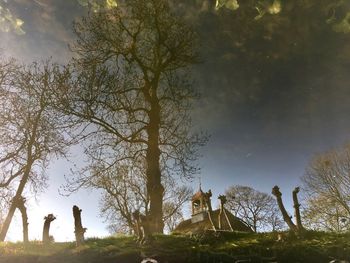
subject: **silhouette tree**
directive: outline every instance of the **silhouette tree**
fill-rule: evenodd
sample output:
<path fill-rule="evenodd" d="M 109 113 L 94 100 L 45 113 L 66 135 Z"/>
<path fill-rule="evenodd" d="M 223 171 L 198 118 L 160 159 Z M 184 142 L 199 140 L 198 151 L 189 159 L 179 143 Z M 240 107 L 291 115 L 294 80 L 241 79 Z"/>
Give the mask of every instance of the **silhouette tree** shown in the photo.
<path fill-rule="evenodd" d="M 269 228 L 271 229 L 275 229 L 281 226 L 281 218 L 277 216 L 276 212 L 277 204 L 272 196 L 262 192 L 260 192 L 250 187 L 244 186 L 236 185 L 230 187 L 226 192 L 227 201 L 227 205 L 228 209 L 232 211 L 236 216 L 240 218 L 252 228 L 256 233 L 258 229 L 265 230 Z M 271 217 L 275 217 L 275 220 L 271 220 Z"/>
<path fill-rule="evenodd" d="M 349 230 L 350 224 L 350 218 L 347 211 L 337 202 L 330 200 L 324 196 L 308 196 L 303 204 L 302 214 L 304 221 L 305 226 L 311 229 L 319 231 L 329 231 L 340 232 Z"/>
<path fill-rule="evenodd" d="M 163 203 L 164 189 L 162 178 L 176 174 L 190 178 L 197 170 L 195 162 L 198 156 L 197 147 L 205 142 L 204 138 L 191 132 L 190 105 L 196 95 L 189 80 L 188 68 L 198 60 L 195 51 L 195 33 L 169 8 L 167 0 L 133 0 L 123 2 L 117 7 L 90 14 L 74 25 L 77 41 L 72 47 L 76 58 L 67 70 L 62 72 L 59 92 L 56 90 L 61 109 L 66 115 L 75 117 L 76 124 L 80 124 L 81 138 L 87 142 L 86 152 L 90 159 L 90 164 L 71 180 L 69 190 L 74 191 L 89 184 L 93 177 L 100 177 L 99 172 L 89 174 L 88 171 L 101 171 L 124 165 L 131 167 L 134 162 L 142 164 L 145 170 L 146 189 L 149 200 L 148 214 L 151 233 L 163 232 Z"/>
<path fill-rule="evenodd" d="M 316 228 L 320 228 L 337 230 L 341 230 L 342 221 L 349 222 L 350 218 L 350 178 L 349 174 L 350 166 L 350 149 L 349 145 L 343 145 L 345 146 L 316 155 L 310 162 L 302 179 L 303 183 L 303 188 L 306 193 L 304 213 L 307 217 L 308 223 L 312 225 Z"/>
<path fill-rule="evenodd" d="M 99 177 L 94 177 L 89 183 L 91 187 L 103 190 L 104 194 L 101 200 L 101 210 L 102 214 L 110 224 L 110 230 L 113 232 L 136 233 L 135 221 L 132 217 L 132 213 L 137 210 L 143 214 L 148 214 L 149 208 L 149 200 L 146 189 L 146 176 L 143 168 L 137 174 L 135 167 L 125 167 L 117 167 L 113 170 L 111 169 L 100 173 Z M 165 177 L 162 182 L 165 189 L 163 197 L 164 208 L 163 211 L 163 220 L 168 231 L 172 230 L 174 225 L 182 218 L 182 210 L 183 204 L 191 198 L 192 194 L 192 190 L 185 186 L 178 186 L 176 181 L 169 177 Z"/>
<path fill-rule="evenodd" d="M 0 65 L 0 98 L 2 102 L 0 108 L 0 150 L 0 168 L 1 172 L 0 177 L 0 188 L 12 197 L 9 205 L 7 213 L 0 232 L 0 241 L 4 241 L 13 216 L 16 208 L 21 208 L 23 219 L 28 219 L 24 213 L 22 194 L 24 193 L 27 185 L 30 184 L 34 194 L 42 190 L 45 185 L 46 179 L 45 169 L 49 162 L 51 156 L 64 154 L 64 150 L 66 142 L 61 134 L 61 125 L 59 117 L 49 106 L 49 88 L 54 76 L 48 64 L 41 66 L 35 63 L 27 67 L 18 65 L 13 61 L 3 61 Z M 28 223 L 23 221 L 24 226 Z"/>

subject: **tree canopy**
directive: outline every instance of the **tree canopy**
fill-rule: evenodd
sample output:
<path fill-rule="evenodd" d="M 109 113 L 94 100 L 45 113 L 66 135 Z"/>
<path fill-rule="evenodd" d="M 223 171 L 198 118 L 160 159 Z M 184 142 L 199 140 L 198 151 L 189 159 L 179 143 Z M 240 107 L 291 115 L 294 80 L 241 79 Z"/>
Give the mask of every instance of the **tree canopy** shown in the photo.
<path fill-rule="evenodd" d="M 196 95 L 192 87 L 188 70 L 192 64 L 197 62 L 195 33 L 181 18 L 170 10 L 167 1 L 155 0 L 150 1 L 133 0 L 125 2 L 122 6 L 90 14 L 75 24 L 76 42 L 72 47 L 77 56 L 61 75 L 60 90 L 56 91 L 58 106 L 67 116 L 71 116 L 82 132 L 80 137 L 87 143 L 86 152 L 90 159 L 89 165 L 72 180 L 71 190 L 88 185 L 90 181 L 96 181 L 111 169 L 124 166 L 145 171 L 147 195 L 149 199 L 148 217 L 152 223 L 152 232 L 162 232 L 163 228 L 162 212 L 164 188 L 162 182 L 164 177 L 176 175 L 189 178 L 197 172 L 196 161 L 198 157 L 198 147 L 205 143 L 205 138 L 191 130 L 190 106 Z"/>
<path fill-rule="evenodd" d="M 349 174 L 350 168 L 350 150 L 349 145 L 345 145 L 345 146 L 316 155 L 310 162 L 302 179 L 303 181 L 304 189 L 307 193 L 306 198 L 306 204 L 304 210 L 305 217 L 310 225 L 315 228 L 339 231 L 344 229 L 345 226 L 347 229 L 350 221 L 350 178 Z"/>
<path fill-rule="evenodd" d="M 274 231 L 282 229 L 284 224 L 281 216 L 276 202 L 274 198 L 270 195 L 256 190 L 250 187 L 246 186 L 235 185 L 230 187 L 226 192 L 227 200 L 227 205 L 229 209 L 234 213 L 234 215 L 240 218 L 250 227 L 256 232 L 270 230 Z"/>
<path fill-rule="evenodd" d="M 48 164 L 51 157 L 64 155 L 66 147 L 68 143 L 64 136 L 65 124 L 55 110 L 51 106 L 50 97 L 50 90 L 55 80 L 55 67 L 51 67 L 49 63 L 42 65 L 35 63 L 28 66 L 21 65 L 12 60 L 8 61 L 2 59 L 0 66 L 0 98 L 2 102 L 0 108 L 0 147 L 1 151 L 0 158 L 0 191 L 3 197 L 2 201 L 6 200 L 7 215 L 0 232 L 0 241 L 4 240 L 16 208 L 23 208 L 25 199 L 24 195 L 28 194 L 30 189 L 35 194 L 45 189 L 47 177 L 45 172 Z"/>

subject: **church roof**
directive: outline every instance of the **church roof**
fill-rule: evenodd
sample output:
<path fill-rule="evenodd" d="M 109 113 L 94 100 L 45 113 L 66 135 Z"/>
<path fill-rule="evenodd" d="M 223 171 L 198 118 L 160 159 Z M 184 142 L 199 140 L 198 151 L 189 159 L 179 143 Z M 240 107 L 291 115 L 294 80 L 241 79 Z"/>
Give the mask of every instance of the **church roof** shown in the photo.
<path fill-rule="evenodd" d="M 175 233 L 192 234 L 201 233 L 207 230 L 213 230 L 212 226 L 208 217 L 203 220 L 198 222 L 192 223 L 191 219 L 183 221 L 176 227 L 174 231 Z M 245 223 L 240 219 L 235 216 L 226 209 L 225 210 L 226 214 L 234 231 L 247 232 L 253 232 L 251 228 Z M 212 211 L 212 219 L 215 226 L 218 227 L 220 209 Z M 224 215 L 222 213 L 221 220 L 221 226 L 222 226 L 221 230 L 225 230 L 230 231 L 230 227 Z"/>
<path fill-rule="evenodd" d="M 201 186 L 198 191 L 192 196 L 192 201 L 200 199 L 202 196 L 203 198 L 205 193 L 202 191 Z"/>

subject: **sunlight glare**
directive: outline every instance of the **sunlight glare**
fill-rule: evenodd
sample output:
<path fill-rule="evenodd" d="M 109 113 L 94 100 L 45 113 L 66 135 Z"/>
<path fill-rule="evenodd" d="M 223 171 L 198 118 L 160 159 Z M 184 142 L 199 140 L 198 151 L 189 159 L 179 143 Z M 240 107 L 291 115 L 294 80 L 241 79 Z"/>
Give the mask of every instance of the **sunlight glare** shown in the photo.
<path fill-rule="evenodd" d="M 239 5 L 237 0 L 216 0 L 216 7 L 215 5 L 216 10 L 220 9 L 221 7 L 225 7 L 231 10 L 235 10 L 239 8 Z"/>
<path fill-rule="evenodd" d="M 273 4 L 268 8 L 268 12 L 271 14 L 278 14 L 281 10 L 281 2 L 278 0 L 274 0 Z"/>
<path fill-rule="evenodd" d="M 340 33 L 344 33 L 345 34 L 350 33 L 350 12 L 348 12 L 344 18 L 338 23 L 333 26 L 333 30 L 336 32 Z"/>
<path fill-rule="evenodd" d="M 119 5 L 118 4 L 116 0 L 105 0 L 104 2 L 96 0 L 77 0 L 80 5 L 84 7 L 86 7 L 90 6 L 92 11 L 95 13 L 100 11 L 101 9 L 105 8 L 110 9 L 115 8 Z"/>
<path fill-rule="evenodd" d="M 12 31 L 16 34 L 18 35 L 22 35 L 26 33 L 25 32 L 22 28 L 24 21 L 20 19 L 15 17 L 8 8 L 5 8 L 0 5 L 0 31 L 7 33 Z"/>
<path fill-rule="evenodd" d="M 118 5 L 116 0 L 106 0 L 106 5 L 108 9 L 116 8 Z"/>

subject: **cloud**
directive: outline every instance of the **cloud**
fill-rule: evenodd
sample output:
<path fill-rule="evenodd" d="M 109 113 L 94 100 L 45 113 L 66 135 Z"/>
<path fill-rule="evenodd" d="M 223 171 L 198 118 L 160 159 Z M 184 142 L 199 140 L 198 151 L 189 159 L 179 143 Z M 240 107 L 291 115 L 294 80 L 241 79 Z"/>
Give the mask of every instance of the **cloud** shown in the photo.
<path fill-rule="evenodd" d="M 75 1 L 64 1 L 64 2 L 52 0 L 15 0 L 8 3 L 6 7 L 11 13 L 13 17 L 20 17 L 23 22 L 17 21 L 19 27 L 27 33 L 25 34 L 19 34 L 13 29 L 5 33 L 4 30 L 0 32 L 1 41 L 0 46 L 8 56 L 12 56 L 22 61 L 29 62 L 35 60 L 42 60 L 51 57 L 55 60 L 62 63 L 66 62 L 71 56 L 71 54 L 68 48 L 68 44 L 72 42 L 74 38 L 72 31 L 72 22 L 77 16 L 81 16 L 83 10 Z M 4 2 L 0 0 L 0 4 Z"/>

